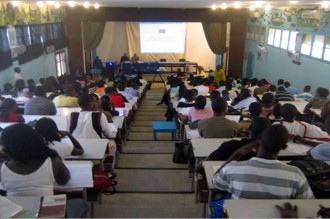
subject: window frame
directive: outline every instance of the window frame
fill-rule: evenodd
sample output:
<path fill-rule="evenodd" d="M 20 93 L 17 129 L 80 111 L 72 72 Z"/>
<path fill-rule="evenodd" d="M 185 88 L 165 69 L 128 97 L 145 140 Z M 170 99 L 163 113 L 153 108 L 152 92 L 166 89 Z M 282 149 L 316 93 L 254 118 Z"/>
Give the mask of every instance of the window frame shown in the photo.
<path fill-rule="evenodd" d="M 58 78 L 59 77 L 67 74 L 67 70 L 68 70 L 67 66 L 67 62 L 66 58 L 67 59 L 65 50 L 58 50 L 60 51 L 56 51 L 54 55 L 55 59 L 56 74 Z M 60 56 L 60 60 L 58 62 L 57 60 L 57 56 Z M 65 68 L 66 72 L 63 72 L 63 65 Z M 64 57 L 62 60 L 61 55 L 64 55 Z M 58 65 L 59 63 L 59 67 Z M 64 65 L 63 64 L 64 62 Z"/>

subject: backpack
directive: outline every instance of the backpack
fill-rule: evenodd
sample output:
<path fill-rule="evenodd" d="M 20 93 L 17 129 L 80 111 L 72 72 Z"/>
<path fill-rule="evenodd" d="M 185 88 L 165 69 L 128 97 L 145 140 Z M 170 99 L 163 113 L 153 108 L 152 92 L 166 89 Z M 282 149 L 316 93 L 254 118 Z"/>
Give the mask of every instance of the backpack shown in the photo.
<path fill-rule="evenodd" d="M 102 116 L 101 112 L 92 112 L 92 124 L 94 129 L 101 139 L 102 138 L 103 128 L 102 130 L 101 121 L 101 116 Z M 78 118 L 79 116 L 79 112 L 72 112 L 71 114 L 69 132 L 72 134 L 75 129 L 76 129 L 77 125 Z"/>
<path fill-rule="evenodd" d="M 309 184 L 314 194 L 315 198 L 330 198 L 330 165 L 323 161 L 317 160 L 294 160 L 289 163 L 289 164 L 297 167 L 303 172 L 306 177 Z"/>
<path fill-rule="evenodd" d="M 99 166 L 94 166 L 92 171 L 93 173 L 93 188 L 88 188 L 87 191 L 90 192 L 94 192 L 94 191 L 98 192 L 102 192 L 108 194 L 114 194 L 116 191 L 115 184 L 116 186 L 117 182 L 109 178 L 107 173 L 101 170 Z M 110 189 L 112 190 L 109 190 Z"/>
<path fill-rule="evenodd" d="M 176 142 L 175 145 L 175 149 L 172 160 L 175 163 L 185 164 L 189 162 L 188 161 L 185 155 L 184 148 L 184 143 L 180 142 Z"/>

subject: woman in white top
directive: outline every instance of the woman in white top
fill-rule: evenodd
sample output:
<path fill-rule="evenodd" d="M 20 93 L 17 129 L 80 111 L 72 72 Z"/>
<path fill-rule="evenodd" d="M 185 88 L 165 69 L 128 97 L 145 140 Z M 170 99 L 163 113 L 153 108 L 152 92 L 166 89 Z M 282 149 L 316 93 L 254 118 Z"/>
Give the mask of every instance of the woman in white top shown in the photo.
<path fill-rule="evenodd" d="M 1 136 L 1 141 L 4 148 L 4 152 L 12 159 L 2 164 L 0 177 L 2 186 L 7 192 L 7 196 L 38 196 L 53 195 L 53 183 L 66 184 L 70 178 L 70 173 L 55 151 L 48 148 L 41 136 L 36 133 L 33 128 L 25 124 L 14 124 L 4 129 Z"/>
<path fill-rule="evenodd" d="M 237 98 L 235 98 L 232 104 L 231 104 L 234 109 L 248 109 L 251 103 L 256 102 L 257 102 L 257 99 L 255 97 L 251 97 L 251 95 L 249 89 L 245 88 L 242 88 L 240 93 Z"/>
<path fill-rule="evenodd" d="M 65 131 L 59 131 L 57 126 L 56 124 L 52 119 L 44 117 L 37 121 L 35 128 L 36 131 L 44 137 L 46 142 L 48 143 L 48 147 L 56 151 L 63 161 L 67 156 L 72 155 L 80 155 L 84 153 L 84 151 L 81 145 L 80 144 L 69 132 Z M 67 136 L 72 143 L 73 144 L 68 144 L 61 142 L 61 138 Z"/>
<path fill-rule="evenodd" d="M 4 129 L 1 136 L 1 142 L 4 148 L 4 152 L 10 159 L 0 165 L 1 171 L 0 179 L 2 187 L 6 190 L 8 196 L 46 196 L 53 195 L 53 188 L 54 182 L 63 185 L 69 181 L 70 177 L 70 172 L 58 156 L 57 152 L 49 148 L 45 143 L 41 136 L 31 127 L 25 124 L 14 124 Z M 66 213 L 68 218 L 77 217 L 86 217 L 88 210 L 88 205 L 83 199 L 71 199 L 67 201 L 67 206 Z"/>

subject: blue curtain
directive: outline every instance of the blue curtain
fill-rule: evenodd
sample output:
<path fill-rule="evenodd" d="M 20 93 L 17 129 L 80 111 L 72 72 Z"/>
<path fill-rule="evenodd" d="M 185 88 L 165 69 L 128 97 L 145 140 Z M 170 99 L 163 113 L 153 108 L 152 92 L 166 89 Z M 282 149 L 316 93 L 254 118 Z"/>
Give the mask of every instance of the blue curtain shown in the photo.
<path fill-rule="evenodd" d="M 5 27 L 1 27 L 0 30 L 0 71 L 5 69 L 11 66 L 12 64 L 11 52 L 7 35 L 7 28 Z"/>

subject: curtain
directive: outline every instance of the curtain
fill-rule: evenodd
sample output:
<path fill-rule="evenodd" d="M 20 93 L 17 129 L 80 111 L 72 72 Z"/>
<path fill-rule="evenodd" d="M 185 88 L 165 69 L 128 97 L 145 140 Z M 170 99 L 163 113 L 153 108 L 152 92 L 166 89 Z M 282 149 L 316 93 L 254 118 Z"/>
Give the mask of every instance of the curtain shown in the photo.
<path fill-rule="evenodd" d="M 5 27 L 1 27 L 0 30 L 0 67 L 0 71 L 5 69 L 11 66 L 12 64 L 11 52 L 9 44 L 9 41 L 7 37 L 7 28 Z"/>
<path fill-rule="evenodd" d="M 140 61 L 158 61 L 161 59 L 166 59 L 166 61 L 171 62 L 177 62 L 181 59 L 186 59 L 186 52 L 183 54 L 173 54 L 175 53 L 167 54 L 161 54 L 163 55 L 157 54 L 152 54 L 150 53 L 146 54 L 142 54 L 140 48 L 140 34 L 139 23 L 137 22 L 127 22 L 126 25 L 128 40 L 129 55 L 132 56 L 136 52 L 140 59 Z"/>
<path fill-rule="evenodd" d="M 83 22 L 83 33 L 84 49 L 88 51 L 94 49 L 96 49 L 100 43 L 102 39 L 105 27 L 106 22 Z"/>
<path fill-rule="evenodd" d="M 67 25 L 63 23 L 54 23 L 50 24 L 46 24 L 45 29 L 45 35 L 44 46 L 45 48 L 49 46 L 55 46 L 55 50 L 59 50 L 68 46 L 68 38 Z"/>
<path fill-rule="evenodd" d="M 226 39 L 227 27 L 226 23 L 202 23 L 206 39 L 210 48 L 213 53 L 220 55 L 224 54 L 228 49 L 226 46 Z"/>

